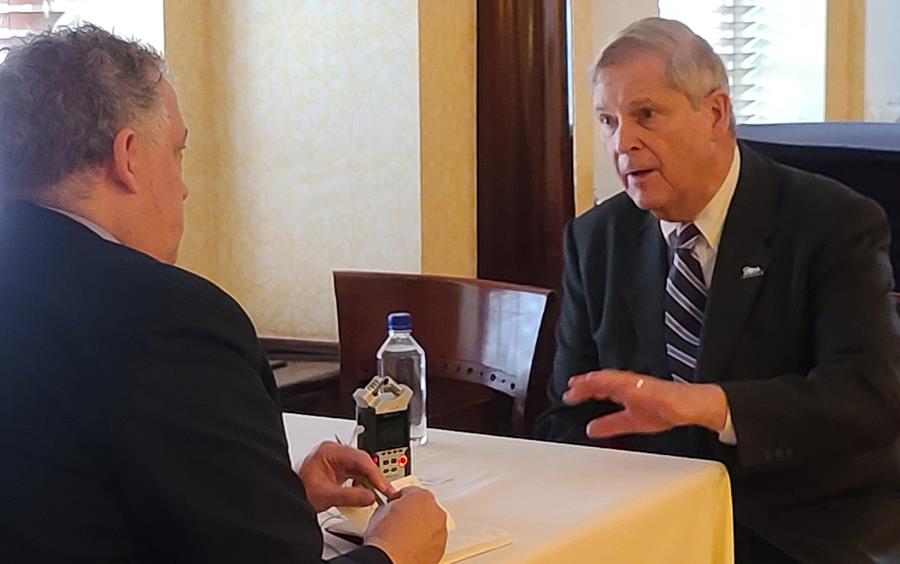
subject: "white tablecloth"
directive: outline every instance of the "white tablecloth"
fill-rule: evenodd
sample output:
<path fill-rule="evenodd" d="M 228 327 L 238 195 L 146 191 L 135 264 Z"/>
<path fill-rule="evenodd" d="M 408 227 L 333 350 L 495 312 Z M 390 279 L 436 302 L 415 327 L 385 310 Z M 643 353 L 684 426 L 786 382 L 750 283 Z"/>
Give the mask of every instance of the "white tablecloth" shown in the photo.
<path fill-rule="evenodd" d="M 460 525 L 488 525 L 510 531 L 512 544 L 466 561 L 474 563 L 602 563 L 729 564 L 733 562 L 733 528 L 729 478 L 723 465 L 706 461 L 429 429 L 428 444 L 413 451 L 414 473 L 424 481 L 437 483 L 431 489 Z M 287 414 L 284 419 L 293 462 L 302 459 L 319 441 L 333 440 L 335 432 L 347 439 L 355 425 L 353 421 Z"/>

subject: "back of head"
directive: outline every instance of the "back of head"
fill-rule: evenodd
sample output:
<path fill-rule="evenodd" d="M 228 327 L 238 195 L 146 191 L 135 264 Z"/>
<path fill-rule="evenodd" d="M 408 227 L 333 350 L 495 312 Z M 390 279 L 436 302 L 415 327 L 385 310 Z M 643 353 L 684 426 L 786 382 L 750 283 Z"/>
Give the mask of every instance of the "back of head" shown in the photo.
<path fill-rule="evenodd" d="M 695 109 L 699 108 L 700 102 L 705 96 L 717 90 L 729 92 L 728 76 L 723 62 L 705 39 L 696 34 L 686 25 L 678 21 L 655 17 L 648 17 L 632 23 L 613 38 L 601 52 L 591 67 L 589 77 L 592 88 L 596 83 L 598 74 L 603 68 L 620 63 L 637 53 L 655 53 L 666 61 L 666 79 L 670 86 L 684 94 Z M 733 114 L 731 128 L 733 134 L 735 127 Z"/>
<path fill-rule="evenodd" d="M 156 87 L 165 72 L 164 61 L 151 48 L 121 39 L 95 26 L 87 25 L 76 28 L 64 28 L 31 36 L 22 44 L 11 48 L 5 60 L 0 65 L 0 197 L 7 197 L 51 202 L 58 197 L 70 197 L 75 194 L 52 194 L 60 183 L 86 175 L 96 170 L 112 154 L 114 137 L 123 127 L 143 125 L 152 128 L 161 109 L 160 95 Z"/>

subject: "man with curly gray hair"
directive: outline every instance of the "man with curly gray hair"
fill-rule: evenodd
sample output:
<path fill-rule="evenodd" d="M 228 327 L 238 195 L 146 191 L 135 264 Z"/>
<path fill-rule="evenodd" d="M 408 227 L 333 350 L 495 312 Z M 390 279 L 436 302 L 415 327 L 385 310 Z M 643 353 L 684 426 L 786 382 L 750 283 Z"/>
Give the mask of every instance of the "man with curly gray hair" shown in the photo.
<path fill-rule="evenodd" d="M 305 458 L 297 473 L 292 470 L 273 375 L 247 315 L 233 299 L 211 283 L 174 266 L 183 229 L 183 203 L 188 194 L 181 172 L 188 132 L 162 58 L 152 50 L 91 26 L 42 33 L 11 49 L 0 71 L 0 367 L 0 562 L 157 562 L 276 563 L 320 561 L 324 544 L 315 514 L 334 505 L 361 506 L 375 503 L 374 493 L 360 486 L 340 487 L 347 478 L 367 479 L 392 499 L 374 517 L 362 547 L 340 559 L 344 562 L 387 563 L 437 562 L 446 541 L 445 515 L 429 492 L 415 488 L 396 493 L 363 451 L 325 442 Z"/>
<path fill-rule="evenodd" d="M 181 177 L 181 157 L 188 136 L 172 86 L 165 78 L 165 66 L 161 57 L 148 48 L 120 40 L 96 28 L 85 27 L 37 37 L 24 46 L 12 49 L 0 68 L 0 196 L 24 200 L 71 213 L 103 227 L 104 235 L 165 262 L 174 263 L 183 229 L 182 204 L 188 193 Z"/>

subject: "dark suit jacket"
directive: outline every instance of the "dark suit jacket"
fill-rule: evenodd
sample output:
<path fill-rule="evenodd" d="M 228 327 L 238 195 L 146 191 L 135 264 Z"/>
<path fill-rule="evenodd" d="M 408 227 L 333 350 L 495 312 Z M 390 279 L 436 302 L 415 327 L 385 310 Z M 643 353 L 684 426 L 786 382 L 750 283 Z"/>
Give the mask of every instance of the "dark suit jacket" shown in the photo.
<path fill-rule="evenodd" d="M 274 379 L 249 319 L 235 301 L 208 281 L 101 238 L 82 225 L 62 215 L 27 203 L 0 203 L 0 563 L 296 563 L 320 561 L 323 542 L 314 511 L 297 476 L 291 470 Z M 380 550 L 366 547 L 340 560 L 347 562 L 390 562 Z"/>
<path fill-rule="evenodd" d="M 882 210 L 872 201 L 831 180 L 779 165 L 741 144 L 742 163 L 738 185 L 723 230 L 705 316 L 698 369 L 699 381 L 719 383 L 726 393 L 738 439 L 736 448 L 719 443 L 715 434 L 699 428 L 684 428 L 652 436 L 628 436 L 616 442 L 625 448 L 715 459 L 726 464 L 731 474 L 736 521 L 798 559 L 810 562 L 867 562 L 879 557 L 900 559 L 900 342 L 892 298 L 888 227 Z M 548 439 L 588 444 L 584 425 L 593 418 L 618 408 L 605 401 L 569 408 L 559 401 L 570 376 L 602 368 L 625 369 L 667 378 L 663 325 L 663 296 L 669 256 L 656 219 L 639 210 L 623 192 L 569 223 L 566 236 L 565 293 L 558 330 L 558 348 L 550 391 L 554 405 L 538 422 L 538 434 Z M 760 266 L 763 276 L 741 279 L 744 266 Z"/>

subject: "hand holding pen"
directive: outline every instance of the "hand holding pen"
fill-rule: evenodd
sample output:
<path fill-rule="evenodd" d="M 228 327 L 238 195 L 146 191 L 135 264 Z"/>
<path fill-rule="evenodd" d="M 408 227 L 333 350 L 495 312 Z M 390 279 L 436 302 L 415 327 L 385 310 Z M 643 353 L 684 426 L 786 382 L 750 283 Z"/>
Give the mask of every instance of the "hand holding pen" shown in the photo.
<path fill-rule="evenodd" d="M 398 494 L 386 480 L 369 456 L 364 452 L 352 447 L 332 442 L 324 442 L 309 454 L 301 465 L 298 474 L 306 490 L 308 500 L 318 512 L 334 506 L 357 506 L 361 507 L 384 501 L 378 494 L 383 494 L 390 500 Z M 349 488 L 341 485 L 348 479 L 353 479 L 356 483 Z"/>

